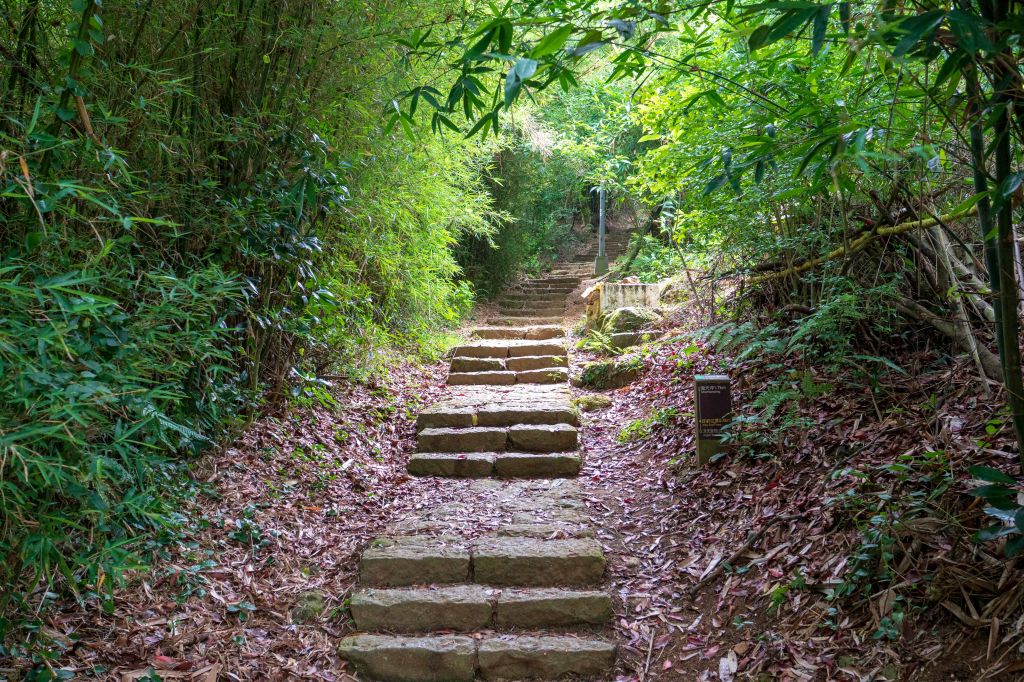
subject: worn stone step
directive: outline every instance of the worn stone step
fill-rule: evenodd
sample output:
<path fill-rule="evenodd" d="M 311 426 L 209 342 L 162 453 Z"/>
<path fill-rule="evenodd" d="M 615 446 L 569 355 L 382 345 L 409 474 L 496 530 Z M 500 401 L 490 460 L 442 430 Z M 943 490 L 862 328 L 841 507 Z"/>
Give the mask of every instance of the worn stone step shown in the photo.
<path fill-rule="evenodd" d="M 552 680 L 569 676 L 597 676 L 607 673 L 614 665 L 616 650 L 614 643 L 603 639 L 576 637 L 565 635 L 532 636 L 514 635 L 481 635 L 476 638 L 463 635 L 393 635 L 361 634 L 341 639 L 338 650 L 341 659 L 349 661 L 359 675 L 384 682 L 470 682 L 478 677 L 487 680 L 543 679 Z"/>
<path fill-rule="evenodd" d="M 518 372 L 556 367 L 564 368 L 567 363 L 566 357 L 553 355 L 541 355 L 537 356 L 525 356 L 509 358 L 505 361 L 505 365 L 508 370 Z"/>
<path fill-rule="evenodd" d="M 417 637 L 369 634 L 348 636 L 341 640 L 338 651 L 341 658 L 348 661 L 360 675 L 383 682 L 473 682 L 477 672 L 477 644 L 473 638 L 466 636 L 437 635 Z"/>
<path fill-rule="evenodd" d="M 470 544 L 456 538 L 421 536 L 400 536 L 374 540 L 361 557 L 359 567 L 360 583 L 365 586 L 406 587 L 415 585 L 469 583 L 506 587 L 534 587 L 585 586 L 599 584 L 604 574 L 606 562 L 601 544 L 592 538 L 554 539 L 537 539 L 529 537 L 488 537 L 479 539 Z"/>
<path fill-rule="evenodd" d="M 545 340 L 564 336 L 564 329 L 559 325 L 538 325 L 523 327 L 489 327 L 485 326 L 475 328 L 471 331 L 471 335 L 480 339 L 535 340 Z"/>
<path fill-rule="evenodd" d="M 361 556 L 359 566 L 359 578 L 362 585 L 403 586 L 425 584 L 465 583 L 470 577 L 470 551 L 459 541 L 415 536 L 378 539 L 373 541 Z"/>
<path fill-rule="evenodd" d="M 417 437 L 417 452 L 471 453 L 476 452 L 503 452 L 507 450 L 530 452 L 555 452 L 575 450 L 578 444 L 578 433 L 576 427 L 567 423 L 539 424 L 527 424 L 517 423 L 507 427 L 477 426 L 466 428 L 434 427 L 421 429 Z M 477 422 L 481 419 L 478 411 Z"/>
<path fill-rule="evenodd" d="M 595 590 L 569 590 L 562 588 L 520 588 L 498 589 L 481 585 L 462 585 L 413 588 L 372 588 L 357 590 L 350 599 L 350 610 L 357 628 L 366 631 L 383 631 L 393 633 L 415 633 L 441 630 L 463 632 L 496 628 L 540 629 L 558 627 L 599 626 L 608 623 L 612 614 L 612 603 L 609 594 Z"/>
<path fill-rule="evenodd" d="M 478 663 L 480 676 L 486 680 L 508 680 L 531 679 L 553 680 L 567 676 L 595 676 L 608 672 L 614 664 L 616 649 L 614 643 L 599 639 L 578 638 L 569 636 L 524 636 L 509 635 L 486 638 L 478 643 Z"/>
<path fill-rule="evenodd" d="M 511 325 L 520 325 L 525 323 L 552 324 L 562 323 L 563 316 L 524 316 L 518 317 L 505 316 L 488 319 L 490 325 L 500 325 L 504 324 Z"/>
<path fill-rule="evenodd" d="M 451 371 L 448 376 L 447 383 L 450 385 L 511 385 L 517 383 L 517 373 L 512 371 L 491 371 L 461 372 Z"/>
<path fill-rule="evenodd" d="M 407 468 L 409 474 L 415 476 L 433 476 L 449 478 L 551 478 L 576 476 L 581 468 L 581 456 L 575 452 L 530 453 L 513 452 L 461 453 L 428 453 L 422 452 L 411 455 Z"/>
<path fill-rule="evenodd" d="M 598 584 L 603 578 L 606 562 L 600 543 L 592 539 L 541 540 L 524 537 L 496 537 L 478 540 L 472 550 L 473 582 L 499 586 L 531 587 L 576 586 Z"/>
<path fill-rule="evenodd" d="M 570 402 L 571 396 L 567 386 L 558 384 L 540 385 L 518 385 L 511 386 L 467 386 L 452 390 L 446 398 L 422 410 L 417 418 L 416 425 L 418 431 L 429 428 L 453 428 L 479 426 L 508 426 L 516 424 L 551 424 L 564 423 L 576 425 L 579 420 Z"/>
<path fill-rule="evenodd" d="M 557 424 L 517 424 L 507 428 L 507 445 L 503 449 L 531 452 L 552 452 L 571 451 L 576 449 L 578 445 L 578 433 L 576 427 L 563 423 Z M 490 448 L 496 450 L 500 448 Z"/>
<path fill-rule="evenodd" d="M 504 307 L 500 307 L 498 313 L 504 316 L 513 317 L 559 317 L 563 315 L 565 311 L 565 306 L 548 307 L 534 306 L 529 305 L 515 308 Z"/>
<path fill-rule="evenodd" d="M 420 431 L 417 437 L 417 451 L 422 452 L 443 452 L 458 453 L 481 452 L 496 452 L 506 450 L 509 435 L 507 428 L 499 427 L 443 428 L 426 428 Z M 543 434 L 526 433 L 516 434 L 519 441 L 536 442 L 543 440 Z M 541 426 L 528 427 L 533 429 L 554 428 L 559 425 L 545 427 Z M 557 448 L 562 451 L 567 448 Z M 547 443 L 553 439 L 548 438 Z"/>
<path fill-rule="evenodd" d="M 472 357 L 495 358 L 519 357 L 534 355 L 566 355 L 566 348 L 564 340 L 520 340 L 516 339 L 504 340 L 495 340 L 491 339 L 467 343 L 456 347 L 453 354 L 457 357 Z"/>
<path fill-rule="evenodd" d="M 494 612 L 499 590 L 479 585 L 457 585 L 440 587 L 414 588 L 362 589 L 353 594 L 350 601 L 350 611 L 358 629 L 366 631 L 383 631 L 399 633 L 426 632 L 445 630 L 464 632 L 488 628 L 494 620 Z"/>
<path fill-rule="evenodd" d="M 450 372 L 475 372 L 498 371 L 506 371 L 506 366 L 501 358 L 459 357 L 454 357 L 450 364 Z"/>
<path fill-rule="evenodd" d="M 568 373 L 566 368 L 562 367 L 548 367 L 550 368 L 526 370 L 515 372 L 516 384 L 549 384 L 560 383 L 568 381 Z"/>
<path fill-rule="evenodd" d="M 559 302 L 565 300 L 565 296 L 560 293 L 551 294 L 542 292 L 516 291 L 505 293 L 497 302 L 500 304 L 504 301 L 521 302 L 519 301 L 536 302 Z"/>

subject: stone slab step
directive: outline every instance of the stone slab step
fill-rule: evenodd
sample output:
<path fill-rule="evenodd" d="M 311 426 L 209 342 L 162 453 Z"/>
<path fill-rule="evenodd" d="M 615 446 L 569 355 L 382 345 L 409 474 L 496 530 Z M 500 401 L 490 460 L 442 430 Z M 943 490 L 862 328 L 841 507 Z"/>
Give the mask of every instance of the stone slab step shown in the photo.
<path fill-rule="evenodd" d="M 513 371 L 506 371 L 487 371 L 463 372 L 451 371 L 448 376 L 447 381 L 448 385 L 511 385 L 517 383 L 517 373 Z"/>
<path fill-rule="evenodd" d="M 506 370 L 505 362 L 500 358 L 466 357 L 454 357 L 450 364 L 450 372 L 475 372 L 502 371 Z"/>
<path fill-rule="evenodd" d="M 489 327 L 485 326 L 475 328 L 471 331 L 471 335 L 479 339 L 532 340 L 546 340 L 564 336 L 564 331 L 560 325 L 539 325 L 515 328 L 501 327 Z"/>
<path fill-rule="evenodd" d="M 415 476 L 434 476 L 450 478 L 551 478 L 576 476 L 581 469 L 582 457 L 576 452 L 531 453 L 507 452 L 488 452 L 484 453 L 416 453 L 411 456 L 407 468 L 409 474 Z"/>
<path fill-rule="evenodd" d="M 551 339 L 542 341 L 534 340 L 521 340 L 517 339 L 501 340 L 488 339 L 460 345 L 454 349 L 454 356 L 461 357 L 503 358 L 542 355 L 566 355 L 566 348 L 564 340 Z"/>
<path fill-rule="evenodd" d="M 501 385 L 524 384 L 551 384 L 565 382 L 569 379 L 567 371 L 564 367 L 547 367 L 549 368 L 518 371 L 450 372 L 447 379 L 448 385 Z"/>
<path fill-rule="evenodd" d="M 562 316 L 565 312 L 565 306 L 561 305 L 556 307 L 543 307 L 528 305 L 519 307 L 500 307 L 498 311 L 502 316 L 517 317 L 547 317 Z"/>
<path fill-rule="evenodd" d="M 422 429 L 417 436 L 417 452 L 473 453 L 478 452 L 503 452 L 507 450 L 515 450 L 529 452 L 558 452 L 575 450 L 578 444 L 578 433 L 576 427 L 566 423 L 548 424 L 516 424 L 506 427 L 495 427 L 475 426 L 467 428 L 434 427 Z"/>
<path fill-rule="evenodd" d="M 361 589 L 351 596 L 350 609 L 357 628 L 364 631 L 384 631 L 394 633 L 412 633 L 444 630 L 467 632 L 484 629 L 503 628 L 541 629 L 555 627 L 599 626 L 608 623 L 612 614 L 612 603 L 609 594 L 593 590 L 568 590 L 560 588 L 521 588 L 497 589 L 479 585 L 463 585 L 417 588 Z"/>
<path fill-rule="evenodd" d="M 519 372 L 531 370 L 544 369 L 554 367 L 565 368 L 567 359 L 565 357 L 553 355 L 542 355 L 538 356 L 525 356 L 509 358 L 505 361 L 505 366 L 508 370 Z"/>
<path fill-rule="evenodd" d="M 606 561 L 601 544 L 593 538 L 539 539 L 524 536 L 482 538 L 472 542 L 454 538 L 422 536 L 400 536 L 374 540 L 364 552 L 359 562 L 359 580 L 363 586 L 406 587 L 417 585 L 467 583 L 507 587 L 589 586 L 599 584 L 605 572 Z"/>
<path fill-rule="evenodd" d="M 600 543 L 592 539 L 541 540 L 526 537 L 497 537 L 478 540 L 472 550 L 472 562 L 473 580 L 477 583 L 500 586 L 533 587 L 564 585 L 592 585 L 601 582 L 605 571 L 606 560 Z"/>
<path fill-rule="evenodd" d="M 385 682 L 471 682 L 479 677 L 488 680 L 542 679 L 550 680 L 571 676 L 597 676 L 608 672 L 614 664 L 616 651 L 614 643 L 598 638 L 584 638 L 565 635 L 535 636 L 506 635 L 473 637 L 460 635 L 439 635 L 409 636 L 360 634 L 341 639 L 338 651 L 342 659 L 349 661 L 360 675 Z"/>
<path fill-rule="evenodd" d="M 462 542 L 426 537 L 410 536 L 374 540 L 362 554 L 359 565 L 360 582 L 368 585 L 399 586 L 426 584 L 465 583 L 470 577 L 470 552 Z"/>
<path fill-rule="evenodd" d="M 515 372 L 516 383 L 521 384 L 549 384 L 560 383 L 568 381 L 568 373 L 565 367 L 551 367 L 547 368 L 527 370 Z"/>
<path fill-rule="evenodd" d="M 488 323 L 492 325 L 500 325 L 504 324 L 513 325 L 520 325 L 526 323 L 549 324 L 557 324 L 563 321 L 563 316 L 539 316 L 535 317 L 531 316 L 515 317 L 506 316 L 488 319 Z"/>
<path fill-rule="evenodd" d="M 451 390 L 445 398 L 421 411 L 417 418 L 416 427 L 420 431 L 426 428 L 451 428 L 479 426 L 510 426 L 516 424 L 578 424 L 578 417 L 570 402 L 571 395 L 567 386 L 558 384 L 538 385 L 491 386 L 466 386 Z"/>

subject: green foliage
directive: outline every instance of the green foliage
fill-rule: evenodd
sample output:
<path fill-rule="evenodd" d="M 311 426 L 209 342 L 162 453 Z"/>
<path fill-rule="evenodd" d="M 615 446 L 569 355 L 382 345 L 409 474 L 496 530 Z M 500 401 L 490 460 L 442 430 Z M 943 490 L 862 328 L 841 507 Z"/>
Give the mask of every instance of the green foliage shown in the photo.
<path fill-rule="evenodd" d="M 650 436 L 655 426 L 671 426 L 680 415 L 677 409 L 673 407 L 662 407 L 654 410 L 649 416 L 632 421 L 621 430 L 617 437 L 619 443 L 628 443 L 644 439 Z"/>
<path fill-rule="evenodd" d="M 638 355 L 632 355 L 625 358 L 609 361 L 587 363 L 582 370 L 580 381 L 585 386 L 601 389 L 619 387 L 634 381 L 644 366 L 642 357 Z"/>
<path fill-rule="evenodd" d="M 462 277 L 452 249 L 461 239 L 487 239 L 497 219 L 484 177 L 495 149 L 457 136 L 415 139 L 387 127 L 380 111 L 396 92 L 423 77 L 445 78 L 436 67 L 412 67 L 386 35 L 396 27 L 444 20 L 445 12 L 430 3 L 407 3 L 377 10 L 371 20 L 360 3 L 250 1 L 226 11 L 199 0 L 184 5 L 15 0 L 0 10 L 0 83 L 0 413 L 0 648 L 19 625 L 38 631 L 39 600 L 25 595 L 72 593 L 85 602 L 114 587 L 123 571 L 145 564 L 156 549 L 143 539 L 174 524 L 169 514 L 189 457 L 217 443 L 262 403 L 293 387 L 296 400 L 331 405 L 327 373 L 363 378 L 384 369 L 397 351 L 437 355 L 443 343 L 434 332 L 455 325 L 473 304 L 474 290 Z M 254 527 L 236 529 L 258 546 Z"/>
<path fill-rule="evenodd" d="M 586 163 L 570 150 L 563 152 L 557 132 L 528 110 L 522 110 L 514 125 L 503 127 L 504 135 L 488 173 L 488 184 L 497 212 L 494 232 L 468 234 L 459 244 L 456 253 L 459 262 L 478 290 L 489 296 L 495 295 L 508 283 L 523 273 L 536 274 L 557 257 L 573 251 L 588 234 L 572 230 L 586 197 Z"/>

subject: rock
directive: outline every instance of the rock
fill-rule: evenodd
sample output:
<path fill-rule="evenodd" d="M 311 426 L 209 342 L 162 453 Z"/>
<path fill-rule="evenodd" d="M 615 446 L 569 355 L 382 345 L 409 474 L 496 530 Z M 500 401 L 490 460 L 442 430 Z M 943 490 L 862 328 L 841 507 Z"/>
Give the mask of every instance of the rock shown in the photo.
<path fill-rule="evenodd" d="M 435 583 L 439 584 L 465 582 L 469 578 L 470 554 L 466 548 L 454 543 L 435 538 L 413 536 L 376 540 L 364 551 L 359 564 L 360 581 L 365 585 L 400 586 Z"/>
<path fill-rule="evenodd" d="M 604 320 L 604 329 L 609 332 L 614 333 L 639 331 L 660 321 L 661 316 L 651 309 L 638 307 L 623 307 L 618 308 L 607 314 Z"/>
<path fill-rule="evenodd" d="M 607 408 L 611 406 L 612 401 L 608 396 L 596 394 L 586 394 L 573 399 L 572 404 L 578 409 L 584 412 L 589 412 Z"/>
<path fill-rule="evenodd" d="M 593 676 L 605 673 L 614 664 L 615 646 L 609 642 L 564 636 L 541 637 L 503 636 L 484 640 L 480 643 L 478 657 L 481 676 L 487 680 L 534 678 L 549 680 L 568 675 Z"/>
<path fill-rule="evenodd" d="M 529 452 L 557 452 L 574 450 L 577 446 L 577 431 L 575 427 L 567 424 L 539 425 L 520 425 L 509 426 L 508 433 L 508 441 L 510 450 L 512 448 Z"/>
<path fill-rule="evenodd" d="M 483 584 L 526 586 L 585 585 L 598 583 L 602 579 L 605 568 L 605 558 L 600 544 L 593 539 L 538 540 L 521 537 L 499 537 L 480 540 L 473 549 L 474 580 Z"/>
<path fill-rule="evenodd" d="M 311 590 L 300 593 L 297 598 L 296 602 L 291 611 L 292 622 L 299 624 L 305 624 L 317 621 L 321 618 L 326 608 L 326 597 L 323 592 L 316 590 Z"/>
<path fill-rule="evenodd" d="M 408 589 L 366 589 L 356 592 L 351 598 L 350 609 L 358 629 L 368 631 L 382 630 L 401 633 L 424 632 L 439 630 L 472 631 L 484 628 L 490 624 L 497 594 L 496 590 L 477 585 L 460 585 L 451 587 Z"/>
<path fill-rule="evenodd" d="M 475 675 L 477 658 L 475 641 L 469 636 L 435 636 L 405 637 L 385 635 L 359 635 L 344 638 L 339 645 L 339 655 L 352 663 L 358 673 L 367 677 L 385 682 L 473 682 Z"/>
<path fill-rule="evenodd" d="M 638 357 L 620 359 L 609 361 L 586 363 L 580 376 L 579 383 L 583 386 L 601 389 L 621 387 L 633 382 L 638 378 L 643 367 L 642 360 Z"/>
<path fill-rule="evenodd" d="M 418 451 L 423 452 L 447 452 L 452 453 L 502 451 L 506 449 L 507 433 L 505 428 L 468 428 L 462 429 L 440 428 L 429 428 L 421 431 L 418 435 L 417 443 Z"/>
<path fill-rule="evenodd" d="M 566 627 L 584 625 L 602 625 L 608 622 L 612 615 L 612 601 L 608 594 L 598 591 L 573 591 L 560 588 L 504 589 L 498 597 L 496 609 L 496 626 L 500 628 L 512 628 L 535 629 L 550 627 Z"/>

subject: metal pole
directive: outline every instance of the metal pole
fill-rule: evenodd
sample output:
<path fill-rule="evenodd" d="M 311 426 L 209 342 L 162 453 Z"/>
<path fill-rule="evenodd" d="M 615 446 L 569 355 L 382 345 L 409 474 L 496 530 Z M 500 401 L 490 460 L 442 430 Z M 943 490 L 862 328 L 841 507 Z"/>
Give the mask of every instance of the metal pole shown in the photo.
<path fill-rule="evenodd" d="M 606 192 L 604 188 L 599 189 L 599 226 L 598 235 L 599 239 L 598 246 L 598 254 L 595 263 L 595 275 L 602 275 L 608 272 L 608 259 L 605 250 L 605 236 L 606 232 L 605 215 Z"/>

